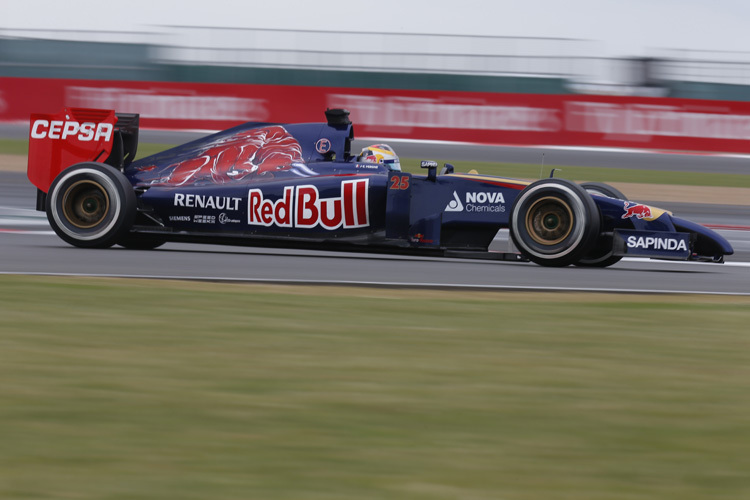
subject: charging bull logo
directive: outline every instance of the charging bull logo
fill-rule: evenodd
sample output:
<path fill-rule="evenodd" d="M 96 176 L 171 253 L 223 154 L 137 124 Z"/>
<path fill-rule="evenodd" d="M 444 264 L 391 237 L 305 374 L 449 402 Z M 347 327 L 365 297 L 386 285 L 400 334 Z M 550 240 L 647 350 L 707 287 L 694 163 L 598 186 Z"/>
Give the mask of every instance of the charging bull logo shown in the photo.
<path fill-rule="evenodd" d="M 369 179 L 342 181 L 340 197 L 321 198 L 317 187 L 313 185 L 306 185 L 284 188 L 283 197 L 275 201 L 265 199 L 261 189 L 250 189 L 248 197 L 248 225 L 306 228 L 310 229 L 319 226 L 327 230 L 358 228 L 369 226 L 368 190 Z"/>
<path fill-rule="evenodd" d="M 632 202 L 627 202 L 627 200 L 624 204 L 624 208 L 625 212 L 622 216 L 622 219 L 628 219 L 626 218 L 636 217 L 639 219 L 645 219 L 650 220 L 653 218 L 651 209 L 649 206 Z"/>
<path fill-rule="evenodd" d="M 302 150 L 298 141 L 281 126 L 271 126 L 263 128 L 242 131 L 209 144 L 196 156 L 169 166 L 166 172 L 155 172 L 156 177 L 146 181 L 155 185 L 188 185 L 207 181 L 220 184 L 241 180 L 251 176 L 273 176 L 273 172 L 290 169 L 293 163 L 302 161 Z M 157 170 L 155 165 L 146 165 L 139 170 L 149 172 Z"/>

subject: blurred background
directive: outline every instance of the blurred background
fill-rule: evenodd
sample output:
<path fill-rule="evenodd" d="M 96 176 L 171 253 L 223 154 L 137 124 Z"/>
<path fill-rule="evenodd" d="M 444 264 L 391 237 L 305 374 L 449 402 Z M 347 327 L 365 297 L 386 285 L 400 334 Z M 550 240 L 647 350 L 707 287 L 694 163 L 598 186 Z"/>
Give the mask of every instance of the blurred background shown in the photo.
<path fill-rule="evenodd" d="M 97 107 L 141 114 L 143 128 L 216 130 L 245 121 L 293 122 L 322 120 L 325 107 L 350 108 L 359 136 L 479 142 L 497 144 L 542 144 L 742 152 L 750 152 L 750 59 L 742 22 L 750 11 L 742 2 L 724 1 L 708 7 L 700 2 L 597 2 L 581 0 L 560 5 L 556 2 L 466 2 L 425 6 L 420 2 L 383 1 L 375 5 L 341 1 L 260 3 L 230 2 L 145 2 L 139 0 L 105 7 L 88 0 L 61 4 L 43 1 L 11 6 L 0 26 L 0 122 L 25 124 L 31 112 L 55 112 L 63 106 Z"/>
<path fill-rule="evenodd" d="M 185 281 L 0 275 L 0 498 L 317 499 L 446 499 L 737 500 L 750 497 L 748 299 L 730 293 L 749 290 L 742 266 L 719 272 L 631 262 L 610 270 L 552 271 L 510 263 L 493 273 L 478 263 L 423 262 L 400 256 L 395 260 L 205 248 L 179 245 L 149 254 L 63 249 L 41 213 L 34 213 L 34 188 L 25 177 L 27 147 L 23 140 L 0 141 L 0 249 L 7 272 L 117 272 L 132 276 L 158 268 L 159 276 L 226 275 L 232 278 L 349 276 L 374 282 L 458 279 L 531 288 L 659 290 L 686 282 L 694 290 L 736 290 L 711 296 L 507 292 L 419 290 L 391 287 L 275 286 Z M 425 148 L 492 155 L 494 172 L 480 155 L 473 162 L 482 172 L 526 178 L 543 175 L 537 162 L 565 166 L 564 178 L 615 182 L 631 196 L 728 228 L 748 227 L 747 155 L 750 151 L 750 3 L 745 0 L 591 0 L 333 1 L 132 0 L 117 2 L 30 0 L 4 3 L 0 23 L 0 138 L 28 138 L 30 113 L 57 113 L 64 105 L 140 113 L 143 131 L 212 131 L 247 121 L 323 121 L 326 107 L 349 108 L 357 137 L 430 141 Z M 457 148 L 454 142 L 740 153 L 740 158 L 556 150 L 554 159 L 533 149 L 513 160 L 508 148 Z M 747 265 L 748 230 L 731 235 L 740 266 Z"/>

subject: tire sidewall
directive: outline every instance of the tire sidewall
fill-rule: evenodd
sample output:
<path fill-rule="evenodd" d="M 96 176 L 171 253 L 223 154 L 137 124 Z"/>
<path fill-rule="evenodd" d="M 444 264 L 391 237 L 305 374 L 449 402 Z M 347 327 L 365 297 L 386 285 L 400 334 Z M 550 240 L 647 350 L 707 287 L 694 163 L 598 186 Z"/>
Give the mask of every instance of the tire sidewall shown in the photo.
<path fill-rule="evenodd" d="M 135 215 L 135 195 L 131 184 L 121 172 L 107 165 L 96 163 L 83 163 L 69 167 L 59 174 L 50 187 L 46 202 L 46 213 L 51 226 L 61 239 L 74 246 L 90 248 L 105 248 L 111 246 L 131 228 Z M 108 209 L 102 220 L 90 228 L 77 227 L 64 214 L 65 192 L 82 180 L 96 185 L 106 193 L 108 200 Z"/>
<path fill-rule="evenodd" d="M 546 266 L 565 266 L 575 263 L 589 251 L 595 242 L 600 228 L 600 215 L 595 203 L 585 189 L 573 182 L 562 179 L 544 179 L 533 183 L 525 188 L 514 201 L 509 222 L 511 236 L 514 243 L 521 253 L 535 263 Z M 526 226 L 526 217 L 529 210 L 536 202 L 546 197 L 550 197 L 558 200 L 569 208 L 572 215 L 571 230 L 560 242 L 552 245 L 541 244 L 532 238 Z"/>
<path fill-rule="evenodd" d="M 612 236 L 605 237 L 601 234 L 591 252 L 590 252 L 574 264 L 583 267 L 608 267 L 620 261 L 623 257 L 614 255 L 613 250 Z M 621 191 L 605 183 L 597 182 L 584 182 L 579 185 L 591 194 L 597 194 L 612 198 L 624 200 L 629 200 Z"/>
<path fill-rule="evenodd" d="M 610 198 L 621 199 L 627 201 L 627 199 L 624 194 L 612 186 L 604 183 L 598 182 L 585 182 L 580 184 L 580 186 L 590 193 L 594 193 L 598 194 L 603 195 Z"/>

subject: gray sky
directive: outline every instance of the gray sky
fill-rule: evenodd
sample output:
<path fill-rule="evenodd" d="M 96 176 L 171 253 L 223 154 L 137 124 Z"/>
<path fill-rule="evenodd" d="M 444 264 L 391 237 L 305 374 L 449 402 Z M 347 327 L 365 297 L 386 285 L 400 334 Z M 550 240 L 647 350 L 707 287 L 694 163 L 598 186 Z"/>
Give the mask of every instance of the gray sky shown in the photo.
<path fill-rule="evenodd" d="M 126 0 L 118 1 L 96 0 L 27 0 L 4 3 L 0 29 L 93 29 L 126 31 L 155 29 L 157 25 L 192 25 L 196 26 L 348 30 L 497 35 L 507 36 L 580 38 L 598 41 L 593 47 L 599 56 L 631 56 L 654 55 L 656 47 L 702 50 L 750 51 L 750 1 L 744 0 L 486 0 L 445 1 L 383 0 L 376 2 L 353 0 L 270 0 L 255 1 L 209 0 Z M 743 60 L 750 56 L 736 57 Z"/>

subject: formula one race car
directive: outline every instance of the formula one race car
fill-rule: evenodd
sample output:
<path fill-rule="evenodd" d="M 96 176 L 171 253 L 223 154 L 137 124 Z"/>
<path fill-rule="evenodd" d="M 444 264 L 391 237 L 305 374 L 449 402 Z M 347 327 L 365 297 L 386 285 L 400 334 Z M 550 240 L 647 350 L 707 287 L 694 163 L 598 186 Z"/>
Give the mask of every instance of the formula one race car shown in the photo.
<path fill-rule="evenodd" d="M 720 262 L 734 250 L 724 238 L 703 226 L 676 217 L 664 210 L 630 201 L 612 187 L 598 183 L 578 184 L 554 177 L 533 182 L 456 172 L 447 163 L 439 175 L 436 161 L 421 161 L 426 176 L 402 172 L 398 158 L 386 145 L 374 145 L 356 156 L 350 152 L 354 131 L 347 110 L 326 110 L 327 123 L 297 124 L 244 124 L 133 162 L 138 142 L 139 115 L 69 107 L 54 115 L 36 114 L 31 116 L 28 177 L 38 189 L 37 210 L 46 211 L 51 226 L 62 239 L 74 246 L 104 248 L 117 244 L 127 248 L 150 249 L 169 241 L 235 244 L 255 246 L 417 253 L 433 255 L 528 260 L 544 266 L 610 266 L 625 256 Z M 508 228 L 517 252 L 487 252 L 490 244 L 500 228 Z"/>

